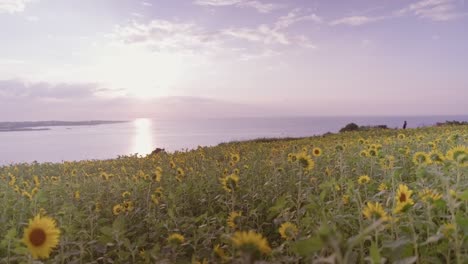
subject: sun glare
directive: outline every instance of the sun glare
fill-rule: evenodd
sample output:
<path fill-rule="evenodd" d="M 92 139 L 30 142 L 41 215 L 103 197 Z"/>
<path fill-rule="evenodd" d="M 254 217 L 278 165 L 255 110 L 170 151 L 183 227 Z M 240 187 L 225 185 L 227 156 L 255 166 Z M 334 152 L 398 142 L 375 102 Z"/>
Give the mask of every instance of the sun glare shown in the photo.
<path fill-rule="evenodd" d="M 143 155 L 150 154 L 153 148 L 152 125 L 152 121 L 147 118 L 139 118 L 134 121 L 134 126 L 135 132 L 133 142 L 132 153 L 138 153 L 139 155 Z"/>

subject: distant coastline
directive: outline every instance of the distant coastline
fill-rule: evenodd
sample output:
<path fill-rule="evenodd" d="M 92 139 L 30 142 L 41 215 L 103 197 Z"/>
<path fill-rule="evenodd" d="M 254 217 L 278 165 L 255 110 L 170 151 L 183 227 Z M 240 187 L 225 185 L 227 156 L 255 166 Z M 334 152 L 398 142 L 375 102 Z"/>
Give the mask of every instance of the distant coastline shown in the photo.
<path fill-rule="evenodd" d="M 93 126 L 106 124 L 110 124 L 125 123 L 129 121 L 119 121 L 97 120 L 90 120 L 88 121 L 36 121 L 14 122 L 0 122 L 0 132 L 8 132 L 31 131 L 42 131 L 51 130 L 47 127 L 66 126 Z"/>

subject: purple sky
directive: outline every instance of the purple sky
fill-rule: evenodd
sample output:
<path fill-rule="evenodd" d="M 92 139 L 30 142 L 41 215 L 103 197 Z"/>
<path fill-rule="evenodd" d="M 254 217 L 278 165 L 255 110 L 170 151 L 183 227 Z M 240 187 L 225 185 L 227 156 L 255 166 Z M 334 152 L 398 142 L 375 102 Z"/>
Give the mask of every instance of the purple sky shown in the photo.
<path fill-rule="evenodd" d="M 0 0 L 0 120 L 77 119 L 124 119 L 138 117 L 230 116 L 355 115 L 405 115 L 468 114 L 468 1 L 462 0 L 348 0 L 145 0 Z"/>

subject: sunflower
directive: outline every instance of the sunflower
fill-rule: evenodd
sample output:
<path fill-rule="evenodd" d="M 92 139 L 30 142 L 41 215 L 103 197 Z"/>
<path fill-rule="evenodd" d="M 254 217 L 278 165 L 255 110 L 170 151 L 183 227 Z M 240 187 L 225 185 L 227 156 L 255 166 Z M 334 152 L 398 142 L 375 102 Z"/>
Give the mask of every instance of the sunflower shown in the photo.
<path fill-rule="evenodd" d="M 53 248 L 54 248 L 59 244 L 60 230 L 56 226 L 55 220 L 49 217 L 45 216 L 36 215 L 34 218 L 29 220 L 29 225 L 24 231 L 22 242 L 27 246 L 29 251 L 34 259 L 44 259 L 48 258 Z"/>
<path fill-rule="evenodd" d="M 403 134 L 398 134 L 397 138 L 401 140 L 405 139 L 407 137 Z"/>
<path fill-rule="evenodd" d="M 297 157 L 296 154 L 290 153 L 288 155 L 288 162 L 295 162 L 297 161 Z"/>
<path fill-rule="evenodd" d="M 380 160 L 380 164 L 382 168 L 382 169 L 387 170 L 393 169 L 394 167 L 395 160 L 394 156 L 388 155 L 381 159 Z"/>
<path fill-rule="evenodd" d="M 226 253 L 224 249 L 218 244 L 216 244 L 213 249 L 213 251 L 215 254 L 223 263 L 227 261 L 229 258 Z"/>
<path fill-rule="evenodd" d="M 314 147 L 316 148 L 313 148 L 312 152 L 314 156 L 319 157 L 322 155 L 322 149 L 318 147 Z"/>
<path fill-rule="evenodd" d="M 360 157 L 368 157 L 369 155 L 368 151 L 364 150 L 363 150 L 359 153 Z"/>
<path fill-rule="evenodd" d="M 443 154 L 437 151 L 433 151 L 429 153 L 430 159 L 431 159 L 431 163 L 438 164 L 442 164 L 444 162 L 445 158 Z"/>
<path fill-rule="evenodd" d="M 297 156 L 297 160 L 300 165 L 306 170 L 308 171 L 312 170 L 315 166 L 315 163 L 310 156 L 304 153 L 301 153 Z"/>
<path fill-rule="evenodd" d="M 450 238 L 452 234 L 454 234 L 456 231 L 456 225 L 452 223 L 446 223 L 440 227 L 440 231 L 446 238 Z"/>
<path fill-rule="evenodd" d="M 129 212 L 134 210 L 134 203 L 131 201 L 125 201 L 122 205 L 123 208 L 125 212 Z"/>
<path fill-rule="evenodd" d="M 388 188 L 388 187 L 385 183 L 381 183 L 378 188 L 379 191 L 382 192 L 387 190 Z"/>
<path fill-rule="evenodd" d="M 370 149 L 368 152 L 369 156 L 373 157 L 377 156 L 378 153 L 377 150 L 373 149 Z"/>
<path fill-rule="evenodd" d="M 368 175 L 363 175 L 358 178 L 358 182 L 361 186 L 362 185 L 369 183 L 371 179 L 370 178 Z"/>
<path fill-rule="evenodd" d="M 345 205 L 349 204 L 350 196 L 348 195 L 343 195 L 342 197 L 342 201 L 344 205 Z"/>
<path fill-rule="evenodd" d="M 428 165 L 431 163 L 431 159 L 429 155 L 427 153 L 423 152 L 416 152 L 413 156 L 413 163 L 416 165 Z"/>
<path fill-rule="evenodd" d="M 237 224 L 239 223 L 240 218 L 242 215 L 242 213 L 237 211 L 234 211 L 230 213 L 227 220 L 227 224 L 230 228 L 234 229 L 237 228 Z"/>
<path fill-rule="evenodd" d="M 426 188 L 425 189 L 418 193 L 421 200 L 428 203 L 432 203 L 436 201 L 441 199 L 442 195 L 433 190 Z"/>
<path fill-rule="evenodd" d="M 240 155 L 238 154 L 231 154 L 231 161 L 235 163 L 239 162 L 240 160 Z"/>
<path fill-rule="evenodd" d="M 282 238 L 286 240 L 293 240 L 298 234 L 298 229 L 296 225 L 290 222 L 285 222 L 280 226 L 279 230 L 278 230 Z"/>
<path fill-rule="evenodd" d="M 468 165 L 468 147 L 466 146 L 459 145 L 450 149 L 447 153 L 447 159 L 454 162 L 461 167 L 467 167 Z"/>
<path fill-rule="evenodd" d="M 181 245 L 185 240 L 184 236 L 178 233 L 174 233 L 170 235 L 167 240 L 168 240 L 169 244 L 173 245 L 174 246 Z"/>
<path fill-rule="evenodd" d="M 113 208 L 113 214 L 117 216 L 118 215 L 123 212 L 124 208 L 123 209 L 122 205 L 118 204 L 116 205 L 114 205 Z"/>
<path fill-rule="evenodd" d="M 363 214 L 367 219 L 374 220 L 372 219 L 378 220 L 383 219 L 384 221 L 388 220 L 388 216 L 381 204 L 377 202 L 373 203 L 372 202 L 368 202 L 366 206 L 363 210 Z"/>
<path fill-rule="evenodd" d="M 249 231 L 247 232 L 244 231 L 240 232 L 235 232 L 231 239 L 234 247 L 245 253 L 258 254 L 263 254 L 267 255 L 271 253 L 271 249 L 267 240 L 262 235 L 257 233 L 253 231 Z"/>
<path fill-rule="evenodd" d="M 237 175 L 233 174 L 230 175 L 222 178 L 221 179 L 221 183 L 223 187 L 223 189 L 230 193 L 234 191 L 238 188 L 239 177 Z"/>
<path fill-rule="evenodd" d="M 397 213 L 405 211 L 406 209 L 414 204 L 414 202 L 411 197 L 413 191 L 409 189 L 406 185 L 400 183 L 397 193 L 396 197 L 395 197 L 397 204 L 394 210 L 395 213 Z"/>
<path fill-rule="evenodd" d="M 80 200 L 81 194 L 80 196 L 80 191 L 75 191 L 74 195 L 74 199 L 76 200 Z"/>
<path fill-rule="evenodd" d="M 121 198 L 126 198 L 131 196 L 131 193 L 128 191 L 124 191 L 126 192 L 123 192 L 121 196 L 123 197 Z"/>

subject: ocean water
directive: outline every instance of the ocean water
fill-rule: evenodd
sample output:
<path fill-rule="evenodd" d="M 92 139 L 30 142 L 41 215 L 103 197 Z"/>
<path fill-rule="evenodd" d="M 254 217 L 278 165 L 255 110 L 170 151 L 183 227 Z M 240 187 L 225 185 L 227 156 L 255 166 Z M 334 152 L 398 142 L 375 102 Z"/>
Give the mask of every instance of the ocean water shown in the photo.
<path fill-rule="evenodd" d="M 172 120 L 138 119 L 124 123 L 93 126 L 63 127 L 51 127 L 50 131 L 0 132 L 0 165 L 27 162 L 54 162 L 95 159 L 106 159 L 115 158 L 120 155 L 130 155 L 135 154 L 144 155 L 148 154 L 157 147 L 171 151 L 195 148 L 199 146 L 212 146 L 224 142 L 269 137 L 301 137 L 322 134 L 328 132 L 336 132 L 350 122 L 354 122 L 360 125 L 386 125 L 390 127 L 401 127 L 406 119 L 409 128 L 432 125 L 438 122 L 449 120 L 468 121 L 468 116 L 416 116 L 412 117 L 300 117 L 278 118 L 241 118 L 190 120 Z"/>

